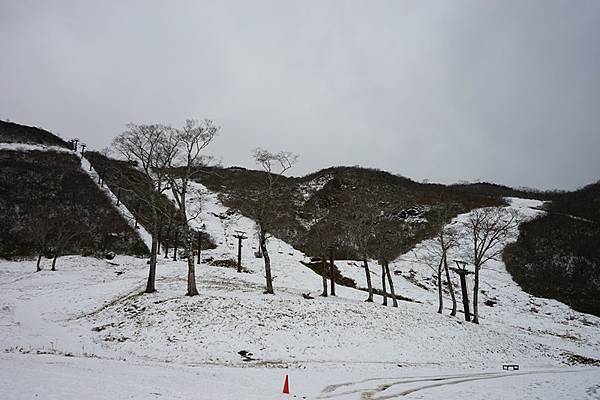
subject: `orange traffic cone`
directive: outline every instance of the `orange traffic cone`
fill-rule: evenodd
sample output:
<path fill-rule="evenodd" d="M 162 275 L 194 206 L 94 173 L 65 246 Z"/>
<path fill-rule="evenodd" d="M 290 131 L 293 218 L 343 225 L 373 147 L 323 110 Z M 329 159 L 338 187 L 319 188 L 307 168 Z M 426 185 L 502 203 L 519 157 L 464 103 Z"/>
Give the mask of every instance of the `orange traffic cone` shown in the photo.
<path fill-rule="evenodd" d="M 283 393 L 285 394 L 289 394 L 289 387 L 288 376 L 286 373 L 285 380 L 283 389 Z"/>

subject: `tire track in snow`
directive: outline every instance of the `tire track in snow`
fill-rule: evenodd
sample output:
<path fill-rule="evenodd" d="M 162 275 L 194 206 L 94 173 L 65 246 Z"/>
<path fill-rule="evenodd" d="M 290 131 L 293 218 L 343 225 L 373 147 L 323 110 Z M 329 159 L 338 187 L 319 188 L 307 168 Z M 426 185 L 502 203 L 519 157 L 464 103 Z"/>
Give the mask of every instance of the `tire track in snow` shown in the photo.
<path fill-rule="evenodd" d="M 586 394 L 592 399 L 596 400 L 600 400 L 600 384 L 590 387 L 586 390 Z"/>
<path fill-rule="evenodd" d="M 401 377 L 395 378 L 371 378 L 355 382 L 349 382 L 340 384 L 330 385 L 323 390 L 318 398 L 321 399 L 333 398 L 357 393 L 366 394 L 369 390 L 365 391 L 365 389 L 359 389 L 336 393 L 331 393 L 339 388 L 347 386 L 352 386 L 358 384 L 376 381 L 382 381 L 390 379 L 399 379 L 391 384 L 388 383 L 377 386 L 377 388 L 372 390 L 373 392 L 382 391 L 396 384 L 404 384 L 422 382 L 441 381 L 443 380 L 456 379 L 466 376 L 459 374 L 454 374 L 452 375 L 430 376 Z M 496 373 L 481 373 L 477 376 L 485 376 Z"/>
<path fill-rule="evenodd" d="M 327 386 L 318 398 L 323 399 L 335 398 L 355 394 L 360 394 L 361 400 L 385 400 L 403 397 L 419 391 L 440 387 L 454 385 L 469 382 L 495 379 L 508 378 L 518 376 L 550 374 L 575 373 L 587 371 L 591 371 L 591 369 L 579 369 L 577 370 L 544 370 L 523 372 L 505 373 L 507 372 L 454 375 L 448 375 L 419 378 L 405 378 L 394 382 L 381 384 L 375 388 L 369 389 L 360 389 L 352 390 L 336 393 L 331 393 L 341 387 L 350 386 L 371 381 L 382 381 L 390 378 L 373 378 L 355 382 Z M 388 395 L 378 396 L 377 395 L 396 385 L 404 385 L 419 382 L 429 382 L 431 383 Z M 587 392 L 593 398 L 600 399 L 599 391 L 600 386 L 589 388 Z"/>

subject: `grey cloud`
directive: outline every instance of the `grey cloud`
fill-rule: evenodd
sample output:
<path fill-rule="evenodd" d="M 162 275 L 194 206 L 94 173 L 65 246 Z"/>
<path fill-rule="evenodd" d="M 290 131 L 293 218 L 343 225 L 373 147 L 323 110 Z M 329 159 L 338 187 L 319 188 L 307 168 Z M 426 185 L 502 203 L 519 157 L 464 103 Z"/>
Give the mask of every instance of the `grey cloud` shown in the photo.
<path fill-rule="evenodd" d="M 105 147 L 127 122 L 160 122 L 181 124 L 186 117 L 211 118 L 223 128 L 211 151 L 227 164 L 252 166 L 250 150 L 257 146 L 294 151 L 302 156 L 295 175 L 336 164 L 376 167 L 415 178 L 452 183 L 461 179 L 482 179 L 516 186 L 523 185 L 545 188 L 573 188 L 600 179 L 600 112 L 600 2 L 594 1 L 306 1 L 122 2 L 38 1 L 0 2 L 0 117 L 44 127 L 68 137 L 79 137 L 95 148 Z"/>

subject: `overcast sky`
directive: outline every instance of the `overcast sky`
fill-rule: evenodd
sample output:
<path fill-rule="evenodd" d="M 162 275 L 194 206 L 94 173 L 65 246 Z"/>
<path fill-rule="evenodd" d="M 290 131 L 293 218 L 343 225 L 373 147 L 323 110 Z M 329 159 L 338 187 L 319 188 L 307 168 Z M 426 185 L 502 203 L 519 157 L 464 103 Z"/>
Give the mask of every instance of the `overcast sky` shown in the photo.
<path fill-rule="evenodd" d="M 600 179 L 600 0 L 436 1 L 192 1 L 24 1 L 0 0 L 0 118 L 46 128 L 66 138 L 77 137 L 100 150 L 130 122 L 181 125 L 186 118 L 210 118 L 223 128 L 210 151 L 226 165 L 254 166 L 249 154 L 256 146 L 294 151 L 301 157 L 292 174 L 299 175 L 333 165 L 357 165 L 379 168 L 420 180 L 451 182 L 480 179 L 516 186 L 571 189 Z"/>

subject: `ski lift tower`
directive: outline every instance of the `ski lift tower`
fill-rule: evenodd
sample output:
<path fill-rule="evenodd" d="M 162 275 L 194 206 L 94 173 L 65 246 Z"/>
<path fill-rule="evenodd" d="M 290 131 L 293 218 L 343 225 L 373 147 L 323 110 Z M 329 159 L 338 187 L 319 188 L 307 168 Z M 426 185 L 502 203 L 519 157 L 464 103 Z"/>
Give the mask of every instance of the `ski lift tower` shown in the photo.
<path fill-rule="evenodd" d="M 242 272 L 241 255 L 242 244 L 242 240 L 247 239 L 245 232 L 236 230 L 236 234 L 233 236 L 238 239 L 238 256 L 237 271 L 238 273 Z"/>
<path fill-rule="evenodd" d="M 202 236 L 205 232 L 206 228 L 206 224 L 202 224 L 202 225 L 198 231 L 197 246 L 198 244 L 197 261 L 198 265 L 202 264 L 201 263 L 201 259 L 202 241 Z"/>
<path fill-rule="evenodd" d="M 459 275 L 460 279 L 462 295 L 464 313 L 466 321 L 470 321 L 470 316 L 471 316 L 469 308 L 468 290 L 467 287 L 466 276 L 473 273 L 466 268 L 467 262 L 459 260 L 454 260 L 458 268 L 453 268 L 454 271 Z"/>

